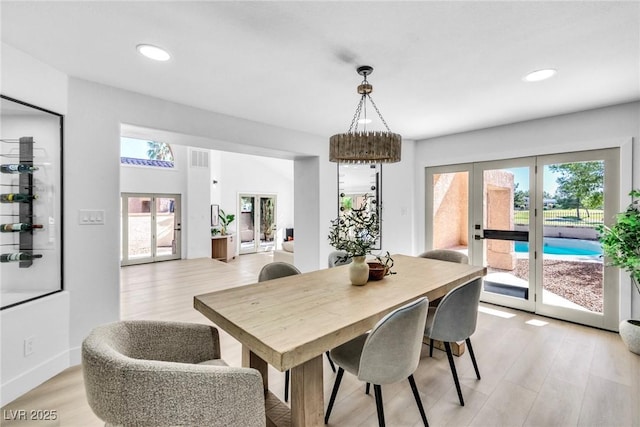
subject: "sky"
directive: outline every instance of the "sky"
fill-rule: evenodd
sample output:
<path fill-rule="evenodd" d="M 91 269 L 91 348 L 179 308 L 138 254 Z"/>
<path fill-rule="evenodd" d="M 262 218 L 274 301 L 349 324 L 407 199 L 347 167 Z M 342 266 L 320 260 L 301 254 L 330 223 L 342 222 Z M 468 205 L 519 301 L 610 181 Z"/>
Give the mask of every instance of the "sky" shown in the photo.
<path fill-rule="evenodd" d="M 521 167 L 519 168 L 512 168 L 506 169 L 513 173 L 515 182 L 519 184 L 518 189 L 525 191 L 530 188 L 529 177 L 529 167 Z M 544 190 L 553 197 L 555 193 L 558 186 L 556 180 L 558 174 L 554 173 L 549 170 L 548 166 L 545 166 L 544 169 L 543 184 Z"/>
<path fill-rule="evenodd" d="M 121 137 L 121 157 L 127 157 L 141 159 L 148 159 L 147 151 L 148 149 L 147 140 L 143 140 L 124 137 Z"/>

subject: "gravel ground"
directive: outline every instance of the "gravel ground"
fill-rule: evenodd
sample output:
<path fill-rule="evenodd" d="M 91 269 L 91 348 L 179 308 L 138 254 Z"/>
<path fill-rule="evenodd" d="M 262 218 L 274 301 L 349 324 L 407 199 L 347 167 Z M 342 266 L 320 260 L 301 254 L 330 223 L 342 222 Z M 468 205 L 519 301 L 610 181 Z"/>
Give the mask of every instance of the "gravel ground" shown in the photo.
<path fill-rule="evenodd" d="M 549 260 L 544 260 L 544 288 L 549 291 L 592 311 L 601 313 L 603 309 L 602 305 L 603 301 L 602 290 L 603 263 L 595 263 Z M 528 260 L 518 260 L 515 271 L 511 273 L 527 281 L 529 265 Z"/>

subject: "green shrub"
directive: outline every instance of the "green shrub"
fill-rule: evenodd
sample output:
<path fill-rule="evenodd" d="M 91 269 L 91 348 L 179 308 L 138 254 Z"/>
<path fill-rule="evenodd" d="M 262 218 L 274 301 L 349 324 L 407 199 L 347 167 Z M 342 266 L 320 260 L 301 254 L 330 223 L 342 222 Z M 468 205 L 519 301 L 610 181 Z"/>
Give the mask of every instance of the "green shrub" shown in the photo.
<path fill-rule="evenodd" d="M 640 206 L 639 202 L 640 194 L 640 190 L 633 190 L 628 194 L 632 199 L 631 203 L 624 212 L 617 214 L 615 223 L 610 227 L 603 225 L 596 227 L 599 232 L 604 254 L 610 258 L 610 262 L 607 265 L 619 267 L 628 272 L 638 292 L 640 293 Z"/>

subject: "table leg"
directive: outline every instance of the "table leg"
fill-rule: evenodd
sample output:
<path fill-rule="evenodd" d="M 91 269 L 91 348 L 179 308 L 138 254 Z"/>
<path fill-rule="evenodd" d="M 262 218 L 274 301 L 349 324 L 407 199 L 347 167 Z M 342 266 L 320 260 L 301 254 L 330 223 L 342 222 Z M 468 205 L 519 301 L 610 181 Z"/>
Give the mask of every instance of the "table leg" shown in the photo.
<path fill-rule="evenodd" d="M 323 426 L 324 406 L 323 373 L 323 360 L 322 354 L 298 366 L 292 368 L 291 373 L 291 418 L 292 426 L 304 426 L 308 427 L 317 426 Z"/>
<path fill-rule="evenodd" d="M 265 401 L 266 427 L 291 427 L 291 412 L 287 406 L 268 390 L 268 366 L 266 362 L 254 353 L 247 347 L 242 345 L 242 366 L 254 368 L 260 372 L 263 380 L 263 386 L 265 394 Z"/>
<path fill-rule="evenodd" d="M 266 362 L 258 356 L 253 353 L 247 346 L 243 345 L 242 348 L 242 367 L 250 367 L 255 369 L 259 371 L 262 377 L 263 381 L 263 387 L 265 392 L 269 391 L 268 390 L 268 366 Z"/>
<path fill-rule="evenodd" d="M 464 354 L 465 350 L 465 341 L 459 342 L 453 342 L 449 344 L 451 344 L 452 354 L 456 356 L 460 356 Z M 440 350 L 445 351 L 445 347 L 443 341 L 434 340 L 434 347 Z M 423 344 L 429 346 L 430 342 L 429 338 L 423 338 Z"/>

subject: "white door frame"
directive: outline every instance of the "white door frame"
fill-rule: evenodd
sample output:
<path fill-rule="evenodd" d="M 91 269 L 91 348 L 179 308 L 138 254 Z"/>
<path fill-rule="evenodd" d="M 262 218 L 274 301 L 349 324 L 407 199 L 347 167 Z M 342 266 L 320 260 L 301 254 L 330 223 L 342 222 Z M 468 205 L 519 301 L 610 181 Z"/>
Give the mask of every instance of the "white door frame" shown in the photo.
<path fill-rule="evenodd" d="M 469 249 L 469 260 L 475 265 L 484 265 L 482 245 L 483 240 L 474 240 L 475 233 L 474 224 L 481 224 L 483 212 L 482 201 L 483 196 L 481 175 L 483 170 L 516 167 L 520 165 L 533 165 L 530 170 L 529 232 L 529 249 L 535 259 L 530 264 L 535 271 L 530 270 L 529 299 L 523 300 L 482 292 L 482 300 L 488 302 L 534 312 L 543 315 L 610 330 L 617 330 L 619 319 L 619 313 L 628 310 L 621 306 L 619 295 L 620 283 L 620 273 L 617 269 L 605 268 L 603 296 L 604 300 L 604 314 L 585 312 L 544 304 L 542 296 L 542 265 L 543 257 L 536 254 L 543 254 L 543 215 L 534 215 L 543 210 L 543 166 L 549 164 L 596 160 L 605 160 L 605 221 L 611 221 L 620 208 L 620 195 L 630 190 L 621 185 L 628 171 L 620 163 L 627 150 L 625 146 L 604 149 L 583 151 L 553 155 L 544 155 L 521 158 L 430 167 L 425 168 L 425 250 L 432 249 L 433 223 L 433 174 L 469 171 Z M 622 289 L 623 293 L 629 286 L 625 283 Z"/>
<path fill-rule="evenodd" d="M 251 249 L 242 249 L 242 245 L 239 227 L 238 230 L 238 237 L 237 241 L 238 247 L 237 253 L 241 254 L 254 253 L 259 251 L 261 246 L 260 231 L 261 216 L 260 207 L 260 198 L 272 198 L 274 201 L 274 220 L 275 218 L 274 227 L 277 223 L 277 194 L 273 193 L 259 193 L 243 192 L 237 194 L 237 201 L 238 207 L 237 211 L 239 215 L 237 224 L 240 228 L 240 216 L 242 212 L 242 198 L 254 198 L 254 213 L 253 217 L 254 221 L 254 247 Z M 277 235 L 274 239 L 274 249 L 276 249 L 275 239 L 277 238 Z"/>
<path fill-rule="evenodd" d="M 535 243 L 537 239 L 537 233 L 535 227 L 535 207 L 537 206 L 535 194 L 531 191 L 535 188 L 535 157 L 522 158 L 480 162 L 473 163 L 473 175 L 470 195 L 472 199 L 473 213 L 470 217 L 470 222 L 474 229 L 469 241 L 470 245 L 474 248 L 471 263 L 475 265 L 486 265 L 484 246 L 486 243 L 483 224 L 485 220 L 484 201 L 484 170 L 490 170 L 529 167 L 529 173 L 529 228 L 528 238 L 529 248 L 529 284 L 527 299 L 513 297 L 491 292 L 486 292 L 483 287 L 480 300 L 532 312 L 535 311 L 536 298 L 535 277 Z"/>
<path fill-rule="evenodd" d="M 181 231 L 182 227 L 181 208 L 181 194 L 149 193 L 139 193 L 121 192 L 121 199 L 121 266 L 140 264 L 170 260 L 181 259 Z M 129 197 L 150 198 L 150 203 L 151 229 L 150 253 L 149 257 L 130 259 L 128 251 L 129 238 L 128 225 L 129 221 L 128 208 L 126 201 Z M 167 255 L 157 255 L 157 238 L 156 233 L 157 227 L 156 198 L 169 198 L 175 200 L 174 207 L 174 234 L 172 254 Z"/>
<path fill-rule="evenodd" d="M 536 264 L 536 292 L 538 297 L 536 304 L 536 313 L 609 330 L 617 330 L 619 321 L 619 275 L 617 269 L 609 268 L 604 268 L 603 287 L 603 314 L 596 313 L 589 311 L 579 311 L 556 305 L 545 304 L 543 296 L 543 255 L 542 238 L 540 238 L 536 246 L 539 260 Z M 543 181 L 543 170 L 545 165 L 563 163 L 599 160 L 605 160 L 604 194 L 605 198 L 604 222 L 610 225 L 617 212 L 620 204 L 619 198 L 620 176 L 620 151 L 618 148 L 596 150 L 540 156 L 536 157 L 538 170 L 536 186 L 537 190 L 537 197 L 542 201 Z M 543 216 L 539 215 L 536 219 L 536 230 L 543 234 Z M 542 210 L 542 202 L 539 207 Z"/>

